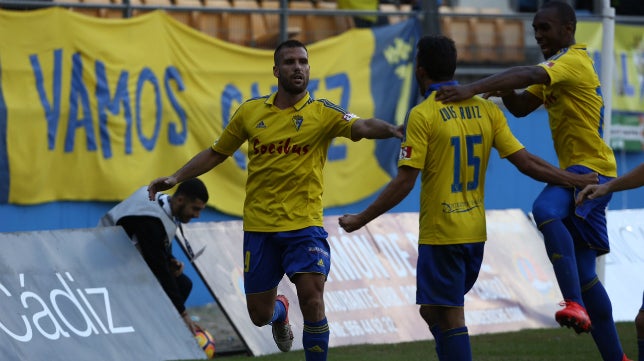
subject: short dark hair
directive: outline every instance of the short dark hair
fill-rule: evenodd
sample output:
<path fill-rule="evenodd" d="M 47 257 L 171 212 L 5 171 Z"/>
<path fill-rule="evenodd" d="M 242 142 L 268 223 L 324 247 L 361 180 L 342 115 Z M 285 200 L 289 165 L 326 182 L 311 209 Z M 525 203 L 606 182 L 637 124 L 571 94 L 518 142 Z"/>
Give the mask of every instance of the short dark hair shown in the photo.
<path fill-rule="evenodd" d="M 288 39 L 278 45 L 274 52 L 274 65 L 278 66 L 279 60 L 279 56 L 282 49 L 289 48 L 303 48 L 307 53 L 308 55 L 308 51 L 305 45 L 301 42 L 297 40 L 293 39 Z"/>
<path fill-rule="evenodd" d="M 558 15 L 560 21 L 563 24 L 571 23 L 573 25 L 573 29 L 576 29 L 576 23 L 577 21 L 575 11 L 572 6 L 565 2 L 561 1 L 546 1 L 540 8 L 540 10 L 549 9 L 554 9 Z"/>
<path fill-rule="evenodd" d="M 456 67 L 457 53 L 454 41 L 443 35 L 428 35 L 422 37 L 417 44 L 417 65 L 425 69 L 429 78 L 435 81 L 442 81 L 451 80 L 454 75 Z"/>
<path fill-rule="evenodd" d="M 192 200 L 197 199 L 207 203 L 209 197 L 207 189 L 204 183 L 200 179 L 196 178 L 192 178 L 184 181 L 185 182 L 180 183 L 174 194 L 177 195 L 183 195 Z"/>

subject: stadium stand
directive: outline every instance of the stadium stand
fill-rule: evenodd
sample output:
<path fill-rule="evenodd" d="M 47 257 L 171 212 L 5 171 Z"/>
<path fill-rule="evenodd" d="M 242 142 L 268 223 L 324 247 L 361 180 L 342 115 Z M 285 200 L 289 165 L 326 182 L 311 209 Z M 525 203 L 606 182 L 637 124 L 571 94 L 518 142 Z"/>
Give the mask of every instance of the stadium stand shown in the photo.
<path fill-rule="evenodd" d="M 197 29 L 213 37 L 226 40 L 228 36 L 229 13 L 224 10 L 231 8 L 232 4 L 227 0 L 203 0 L 205 10 L 199 14 L 197 25 Z M 216 12 L 211 10 L 215 9 L 220 10 Z"/>
<path fill-rule="evenodd" d="M 142 15 L 161 8 L 167 7 L 171 5 L 170 0 L 130 0 L 130 4 L 136 6 L 144 6 L 143 8 L 139 7 L 132 10 L 132 16 L 137 16 Z"/>
<path fill-rule="evenodd" d="M 439 9 L 441 24 L 441 32 L 455 41 L 459 62 L 473 62 L 475 58 L 473 47 L 474 41 L 474 36 L 476 25 L 476 19 L 471 15 L 476 13 L 476 8 L 460 7 L 450 8 L 442 5 Z"/>
<path fill-rule="evenodd" d="M 115 8 L 110 8 L 111 5 L 115 5 L 117 3 L 113 0 L 76 0 L 82 4 L 92 4 L 97 6 L 95 7 L 70 7 L 71 10 L 85 15 L 103 18 L 123 18 L 123 11 Z"/>
<path fill-rule="evenodd" d="M 289 9 L 297 11 L 302 10 L 311 12 L 292 13 L 288 15 L 288 25 L 301 29 L 301 31 L 296 35 L 292 37 L 306 44 L 311 43 L 312 36 L 311 33 L 316 30 L 312 27 L 313 19 L 312 12 L 315 8 L 313 3 L 308 0 L 294 0 L 289 2 Z"/>
<path fill-rule="evenodd" d="M 198 8 L 202 6 L 201 0 L 130 0 L 131 5 L 140 5 L 145 6 L 145 9 L 136 9 L 132 11 L 134 16 L 143 14 L 158 9 L 162 9 L 169 15 L 178 21 L 196 29 L 199 21 L 198 19 L 200 12 L 196 10 L 187 10 L 187 8 Z"/>
<path fill-rule="evenodd" d="M 456 43 L 460 63 L 487 64 L 497 64 L 520 63 L 526 61 L 525 48 L 525 25 L 522 19 L 512 18 L 500 8 L 453 7 L 441 6 L 439 9 L 442 33 L 452 38 Z"/>
<path fill-rule="evenodd" d="M 171 10 L 170 13 L 172 17 L 181 22 L 195 29 L 200 30 L 199 27 L 200 19 L 202 12 L 198 10 L 181 11 L 179 10 Z M 199 0 L 173 0 L 172 3 L 174 5 L 178 8 L 182 7 L 199 8 L 203 6 L 202 2 Z"/>
<path fill-rule="evenodd" d="M 266 12 L 263 14 L 265 21 L 266 25 L 268 29 L 280 29 L 280 14 L 276 12 Z M 280 0 L 262 0 L 260 4 L 260 8 L 267 10 L 275 10 L 280 9 Z M 289 23 L 287 18 L 286 38 L 293 38 L 302 32 L 301 28 L 297 26 L 293 26 Z"/>
<path fill-rule="evenodd" d="M 509 63 L 522 63 L 527 60 L 525 38 L 525 27 L 524 22 L 520 19 L 505 18 L 500 21 L 500 29 L 498 30 L 500 45 L 499 43 L 500 53 L 501 51 L 500 59 Z"/>
<path fill-rule="evenodd" d="M 342 16 L 323 13 L 325 14 L 313 14 L 312 28 L 316 30 L 312 32 L 310 41 L 314 42 L 333 36 L 338 35 L 350 29 L 355 27 L 352 16 Z M 316 9 L 324 11 L 333 11 L 337 10 L 337 3 L 334 1 L 319 1 L 314 4 Z"/>
<path fill-rule="evenodd" d="M 495 8 L 481 8 L 478 13 L 485 16 L 478 16 L 474 26 L 473 39 L 475 52 L 474 56 L 481 62 L 494 62 L 499 60 L 500 56 L 500 31 L 502 18 L 494 15 L 500 15 L 502 10 Z"/>
<path fill-rule="evenodd" d="M 526 61 L 525 50 L 525 33 L 524 22 L 519 19 L 514 19 L 502 16 L 502 9 L 496 8 L 480 8 L 478 12 L 482 15 L 479 16 L 474 39 L 475 45 L 478 50 L 477 57 L 483 61 L 498 63 L 519 63 Z"/>
<path fill-rule="evenodd" d="M 273 48 L 282 39 L 280 17 L 281 0 L 130 0 L 131 8 L 129 14 L 136 16 L 161 8 L 177 20 L 210 36 L 241 45 L 260 48 Z M 528 59 L 525 41 L 526 23 L 508 7 L 456 6 L 441 5 L 439 9 L 440 28 L 442 33 L 455 40 L 461 65 L 486 66 L 498 66 L 525 63 Z M 288 0 L 288 8 L 284 10 L 286 15 L 285 38 L 293 38 L 309 44 L 340 34 L 354 27 L 352 15 L 339 14 L 335 0 Z M 54 0 L 73 11 L 87 15 L 104 18 L 120 18 L 128 15 L 124 7 L 124 0 Z M 418 15 L 412 8 L 411 3 L 394 0 L 381 2 L 379 9 L 392 25 Z M 70 6 L 70 2 L 79 4 L 79 6 Z"/>
<path fill-rule="evenodd" d="M 412 4 L 394 3 L 379 3 L 379 10 L 387 17 L 389 24 L 394 24 L 408 19 L 409 17 L 408 15 L 400 14 L 400 12 L 406 12 L 411 13 L 412 9 Z"/>
<path fill-rule="evenodd" d="M 228 16 L 228 35 L 225 40 L 236 44 L 254 47 L 272 47 L 277 40 L 279 33 L 274 33 L 275 41 L 271 44 L 267 46 L 266 42 L 270 42 L 270 36 L 267 31 L 264 17 L 258 12 L 259 4 L 254 0 L 232 0 L 232 8 L 250 10 L 247 12 L 231 12 Z"/>

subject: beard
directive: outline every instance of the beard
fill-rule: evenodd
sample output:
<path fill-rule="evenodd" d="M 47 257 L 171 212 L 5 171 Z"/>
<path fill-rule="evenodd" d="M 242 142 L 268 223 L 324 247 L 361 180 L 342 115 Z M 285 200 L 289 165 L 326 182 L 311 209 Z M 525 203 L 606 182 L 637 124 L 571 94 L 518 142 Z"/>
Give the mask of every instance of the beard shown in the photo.
<path fill-rule="evenodd" d="M 291 82 L 289 79 L 285 78 L 280 78 L 279 80 L 281 84 L 283 89 L 288 93 L 293 94 L 299 94 L 305 91 L 306 91 L 308 84 L 308 79 L 304 79 L 301 85 L 297 85 Z"/>

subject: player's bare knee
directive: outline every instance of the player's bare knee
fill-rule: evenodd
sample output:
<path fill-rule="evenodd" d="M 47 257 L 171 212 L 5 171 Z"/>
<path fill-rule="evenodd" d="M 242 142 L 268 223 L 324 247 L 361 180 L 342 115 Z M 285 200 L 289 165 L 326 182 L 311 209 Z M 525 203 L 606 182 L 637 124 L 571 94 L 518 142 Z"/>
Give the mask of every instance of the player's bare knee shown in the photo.
<path fill-rule="evenodd" d="M 432 319 L 432 315 L 430 311 L 430 308 L 426 306 L 420 306 L 419 310 L 419 314 L 428 325 L 431 326 L 436 323 L 436 321 Z"/>
<path fill-rule="evenodd" d="M 323 298 L 314 297 L 300 300 L 300 306 L 304 320 L 312 322 L 316 322 L 319 321 L 325 317 L 325 310 Z"/>

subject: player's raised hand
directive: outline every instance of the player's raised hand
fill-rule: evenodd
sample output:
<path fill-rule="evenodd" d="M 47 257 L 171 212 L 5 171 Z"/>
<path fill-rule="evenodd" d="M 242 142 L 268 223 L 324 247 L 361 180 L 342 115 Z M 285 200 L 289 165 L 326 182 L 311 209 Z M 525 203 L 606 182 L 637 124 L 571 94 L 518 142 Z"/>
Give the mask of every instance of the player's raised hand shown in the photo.
<path fill-rule="evenodd" d="M 435 99 L 444 103 L 456 102 L 472 98 L 476 93 L 471 90 L 467 85 L 445 85 L 439 89 L 436 93 Z"/>
<path fill-rule="evenodd" d="M 161 177 L 154 180 L 147 187 L 149 199 L 154 202 L 156 193 L 170 189 L 175 186 L 177 182 L 176 178 L 172 177 Z"/>
<path fill-rule="evenodd" d="M 352 214 L 345 214 L 339 218 L 339 224 L 345 231 L 349 233 L 359 229 L 365 224 L 358 215 Z"/>

